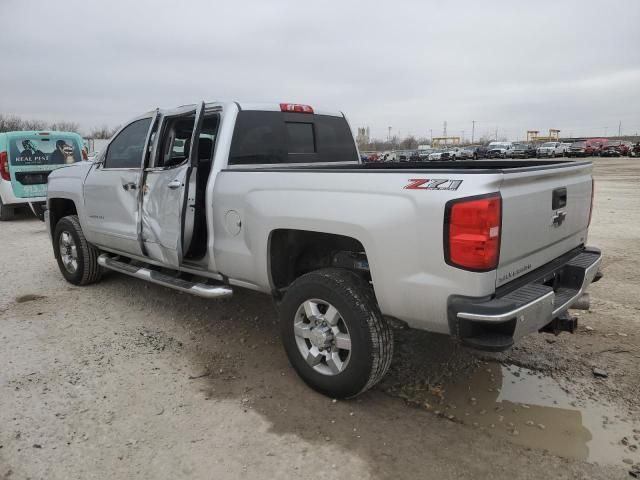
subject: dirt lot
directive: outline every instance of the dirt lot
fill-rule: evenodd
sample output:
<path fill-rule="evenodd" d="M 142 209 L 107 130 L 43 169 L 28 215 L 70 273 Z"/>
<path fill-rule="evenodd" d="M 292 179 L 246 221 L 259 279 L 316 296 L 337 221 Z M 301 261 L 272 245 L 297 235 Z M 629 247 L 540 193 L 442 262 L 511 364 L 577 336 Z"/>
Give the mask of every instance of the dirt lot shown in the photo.
<path fill-rule="evenodd" d="M 2 273 L 0 314 L 0 479 L 177 478 L 487 478 L 626 478 L 640 459 L 640 385 L 640 160 L 626 159 L 596 159 L 597 196 L 589 243 L 605 251 L 604 279 L 592 288 L 592 311 L 581 313 L 577 335 L 532 335 L 507 354 L 485 357 L 456 346 L 445 337 L 404 330 L 396 330 L 397 346 L 392 370 L 379 387 L 354 401 L 332 401 L 309 390 L 290 369 L 277 335 L 276 313 L 268 297 L 240 290 L 232 299 L 213 303 L 112 273 L 94 287 L 77 288 L 65 283 L 57 269 L 43 223 L 28 217 L 0 225 L 0 266 Z M 593 368 L 605 370 L 607 378 L 595 378 Z"/>

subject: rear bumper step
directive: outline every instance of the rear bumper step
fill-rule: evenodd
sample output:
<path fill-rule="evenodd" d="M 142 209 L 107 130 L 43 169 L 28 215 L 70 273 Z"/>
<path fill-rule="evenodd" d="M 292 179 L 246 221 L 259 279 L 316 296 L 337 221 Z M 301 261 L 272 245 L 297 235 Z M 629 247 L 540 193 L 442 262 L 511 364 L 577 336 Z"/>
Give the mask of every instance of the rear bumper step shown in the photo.
<path fill-rule="evenodd" d="M 556 319 L 566 313 L 569 308 L 588 308 L 588 297 L 583 296 L 588 286 L 602 277 L 599 271 L 602 257 L 599 249 L 587 248 L 558 266 L 552 271 L 501 296 L 492 299 L 461 297 L 451 299 L 449 308 L 452 331 L 466 344 L 474 348 L 493 351 L 500 351 L 509 348 L 513 343 L 527 334 L 539 331 Z"/>
<path fill-rule="evenodd" d="M 113 256 L 109 254 L 103 254 L 98 257 L 98 264 L 107 269 L 128 275 L 153 283 L 194 295 L 205 298 L 220 298 L 232 296 L 233 292 L 231 287 L 224 285 L 214 285 L 206 283 L 190 281 L 182 278 L 177 278 L 158 271 L 149 266 L 144 267 L 132 264 L 122 260 L 117 256 Z"/>

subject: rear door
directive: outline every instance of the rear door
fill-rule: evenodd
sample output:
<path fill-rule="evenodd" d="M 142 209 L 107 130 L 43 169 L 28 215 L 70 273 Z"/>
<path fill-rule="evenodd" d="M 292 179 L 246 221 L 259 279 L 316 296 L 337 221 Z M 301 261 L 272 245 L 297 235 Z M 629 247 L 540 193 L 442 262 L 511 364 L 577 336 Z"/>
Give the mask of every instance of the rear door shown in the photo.
<path fill-rule="evenodd" d="M 95 243 L 101 246 L 136 255 L 142 255 L 142 250 L 138 232 L 139 206 L 139 187 L 142 173 L 143 157 L 148 148 L 151 131 L 156 115 L 134 121 L 121 130 L 109 144 L 102 162 L 94 165 L 87 176 L 84 186 L 84 194 L 87 228 L 94 233 Z"/>
<path fill-rule="evenodd" d="M 182 235 L 188 196 L 194 185 L 191 176 L 193 159 L 197 159 L 199 133 L 204 111 L 204 102 L 198 108 L 184 114 L 163 118 L 161 128 L 156 143 L 153 165 L 146 169 L 143 188 L 141 220 L 142 238 L 147 256 L 164 264 L 176 268 L 180 266 L 183 256 Z"/>
<path fill-rule="evenodd" d="M 505 173 L 501 189 L 503 204 L 502 229 L 499 266 L 497 274 L 497 286 L 502 285 L 539 267 L 559 256 L 586 242 L 591 205 L 592 181 L 590 163 L 572 163 L 565 166 L 551 166 L 536 170 Z"/>
<path fill-rule="evenodd" d="M 14 195 L 19 198 L 45 197 L 47 193 L 47 177 L 51 171 L 66 165 L 81 161 L 82 144 L 77 134 L 61 132 L 15 132 L 7 135 L 9 159 L 9 171 Z"/>

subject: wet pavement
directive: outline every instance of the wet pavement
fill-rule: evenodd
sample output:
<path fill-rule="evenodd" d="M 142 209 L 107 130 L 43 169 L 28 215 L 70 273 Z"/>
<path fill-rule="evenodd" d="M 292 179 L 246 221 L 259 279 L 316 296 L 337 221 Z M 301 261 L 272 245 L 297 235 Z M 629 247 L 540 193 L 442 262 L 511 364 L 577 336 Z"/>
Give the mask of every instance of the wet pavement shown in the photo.
<path fill-rule="evenodd" d="M 514 443 L 547 451 L 556 455 L 606 464 L 640 463 L 640 424 L 626 412 L 615 405 L 575 398 L 568 389 L 552 378 L 522 367 L 489 362 L 464 375 L 459 376 L 447 383 L 433 387 L 425 387 L 424 407 L 446 418 L 507 438 Z"/>

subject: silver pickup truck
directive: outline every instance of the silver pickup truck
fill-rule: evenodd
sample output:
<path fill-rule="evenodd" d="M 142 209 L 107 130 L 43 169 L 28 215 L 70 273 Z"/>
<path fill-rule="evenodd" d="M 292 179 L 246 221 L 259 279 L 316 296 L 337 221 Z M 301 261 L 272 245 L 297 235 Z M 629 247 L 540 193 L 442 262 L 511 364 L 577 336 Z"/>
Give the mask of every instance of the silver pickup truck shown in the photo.
<path fill-rule="evenodd" d="M 49 175 L 46 220 L 61 273 L 72 284 L 83 285 L 98 281 L 106 269 L 207 298 L 229 297 L 237 286 L 271 294 L 279 307 L 282 340 L 292 366 L 311 387 L 333 397 L 352 397 L 365 391 L 381 379 L 391 363 L 393 343 L 390 321 L 400 321 L 408 327 L 451 335 L 470 347 L 495 351 L 507 349 L 529 332 L 573 330 L 576 320 L 566 313 L 569 308 L 587 308 L 586 287 L 599 277 L 600 251 L 586 246 L 593 190 L 590 162 L 510 160 L 362 164 L 345 115 L 300 104 L 248 104 L 232 102 L 203 104 L 149 112 L 129 122 L 116 134 L 96 161 L 62 168 Z"/>

